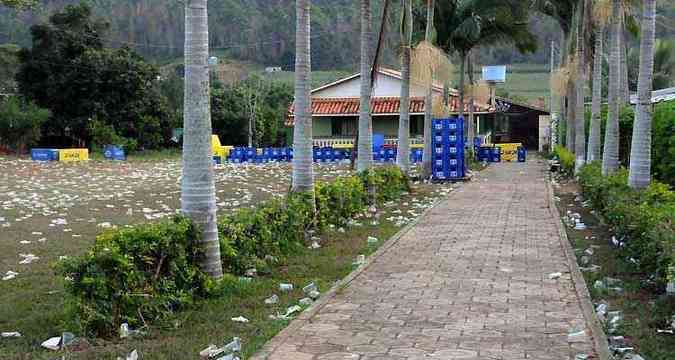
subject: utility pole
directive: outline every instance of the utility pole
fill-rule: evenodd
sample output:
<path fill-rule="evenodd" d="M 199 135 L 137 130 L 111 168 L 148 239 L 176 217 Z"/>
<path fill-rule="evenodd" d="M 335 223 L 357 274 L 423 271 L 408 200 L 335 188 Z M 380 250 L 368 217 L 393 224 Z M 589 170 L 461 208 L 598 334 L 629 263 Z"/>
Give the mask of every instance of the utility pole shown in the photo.
<path fill-rule="evenodd" d="M 552 86 L 550 86 L 550 93 L 549 106 L 550 116 L 551 120 L 549 130 L 549 134 L 550 152 L 554 149 L 557 144 L 559 117 L 555 110 L 554 105 L 555 99 L 554 92 Z M 556 56 L 556 47 L 555 40 L 552 39 L 550 46 L 550 79 L 553 79 L 555 69 L 556 65 L 555 60 Z"/>

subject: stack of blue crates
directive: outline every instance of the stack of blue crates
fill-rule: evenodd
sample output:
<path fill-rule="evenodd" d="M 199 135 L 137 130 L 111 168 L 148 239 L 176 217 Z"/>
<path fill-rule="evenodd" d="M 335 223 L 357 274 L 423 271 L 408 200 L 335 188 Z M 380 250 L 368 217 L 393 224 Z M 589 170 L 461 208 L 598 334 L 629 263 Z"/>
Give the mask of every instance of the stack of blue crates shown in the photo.
<path fill-rule="evenodd" d="M 464 128 L 464 122 L 463 118 L 458 118 L 439 119 L 434 119 L 432 123 L 433 128 L 432 137 L 432 154 L 433 178 L 436 180 L 446 180 L 463 178 L 465 176 L 464 151 L 464 140 L 463 136 Z"/>

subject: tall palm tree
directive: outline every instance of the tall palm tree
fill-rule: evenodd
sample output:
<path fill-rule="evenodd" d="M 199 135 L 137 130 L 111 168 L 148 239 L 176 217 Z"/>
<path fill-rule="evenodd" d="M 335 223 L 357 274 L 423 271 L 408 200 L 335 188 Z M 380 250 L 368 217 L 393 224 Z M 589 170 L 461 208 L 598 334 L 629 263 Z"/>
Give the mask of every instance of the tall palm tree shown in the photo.
<path fill-rule="evenodd" d="M 312 143 L 312 116 L 310 90 L 311 77 L 310 38 L 311 27 L 310 20 L 311 0 L 296 0 L 296 51 L 295 74 L 295 99 L 294 110 L 295 120 L 293 144 L 294 153 L 292 175 L 292 192 L 307 193 L 313 198 L 314 194 L 314 185 Z"/>
<path fill-rule="evenodd" d="M 463 1 L 451 0 L 438 0 L 435 9 L 434 25 L 437 31 L 438 44 L 441 49 L 449 53 L 455 51 L 460 57 L 460 75 L 459 94 L 460 100 L 459 113 L 462 117 L 464 112 L 465 76 L 467 58 L 471 50 L 480 45 L 490 45 L 496 43 L 512 43 L 521 53 L 535 52 L 537 45 L 537 39 L 530 31 L 528 26 L 529 4 L 518 0 L 467 0 Z M 469 135 L 465 130 L 465 136 Z"/>
<path fill-rule="evenodd" d="M 630 96 L 628 72 L 627 53 L 626 19 L 627 15 L 625 9 L 627 4 L 623 5 L 620 19 L 621 23 L 621 29 L 619 33 L 620 40 L 619 61 L 620 59 L 619 84 L 619 101 L 621 107 L 628 105 L 630 101 Z"/>
<path fill-rule="evenodd" d="M 578 7 L 579 18 L 577 28 L 577 77 L 575 85 L 576 104 L 575 133 L 575 145 L 574 149 L 575 157 L 575 172 L 579 170 L 585 164 L 586 158 L 585 118 L 585 109 L 584 105 L 585 101 L 586 67 L 585 38 L 585 31 L 587 27 L 587 18 L 590 8 L 589 0 L 580 0 Z"/>
<path fill-rule="evenodd" d="M 398 133 L 398 146 L 397 163 L 403 172 L 407 173 L 409 170 L 410 144 L 410 115 L 409 111 L 410 105 L 410 92 L 412 32 L 413 23 L 412 0 L 402 0 L 401 5 L 401 24 L 400 28 L 401 42 L 401 75 L 402 79 L 400 97 L 400 113 Z"/>
<path fill-rule="evenodd" d="M 591 118 L 591 123 L 588 142 L 587 161 L 590 162 L 601 159 L 600 139 L 601 127 L 601 113 L 602 87 L 603 43 L 606 23 L 608 16 L 606 7 L 607 1 L 595 2 L 593 19 L 595 24 L 593 60 L 592 93 Z"/>
<path fill-rule="evenodd" d="M 425 106 L 424 123 L 423 136 L 424 140 L 423 159 L 423 178 L 429 178 L 432 173 L 432 151 L 431 142 L 432 120 L 433 83 L 433 73 L 427 89 L 425 100 Z M 431 44 L 433 41 L 433 34 L 434 14 L 435 0 L 427 0 L 427 14 L 425 34 L 425 41 Z"/>
<path fill-rule="evenodd" d="M 372 121 L 370 111 L 371 89 L 371 78 L 366 74 L 370 74 L 371 68 L 371 32 L 371 9 L 370 0 L 361 0 L 361 43 L 360 78 L 361 84 L 360 95 L 360 108 L 358 128 L 358 148 L 357 171 L 360 172 L 365 171 L 371 168 L 373 160 L 372 137 Z"/>
<path fill-rule="evenodd" d="M 602 166 L 602 174 L 607 175 L 612 173 L 618 169 L 619 165 L 619 126 L 618 122 L 619 110 L 619 88 L 620 54 L 620 33 L 622 30 L 622 23 L 619 18 L 621 13 L 622 0 L 612 0 L 611 33 L 611 47 L 610 51 L 608 112 L 604 143 L 603 147 Z"/>
<path fill-rule="evenodd" d="M 640 59 L 640 66 L 638 82 L 638 100 L 636 108 L 632 140 L 628 183 L 632 188 L 639 189 L 647 187 L 651 180 L 651 145 L 652 111 L 651 98 L 654 62 L 656 0 L 644 0 L 641 30 Z"/>
<path fill-rule="evenodd" d="M 184 107 L 183 163 L 181 189 L 181 211 L 201 228 L 202 234 L 200 241 L 204 252 L 200 265 L 204 271 L 215 279 L 219 279 L 223 276 L 217 227 L 215 185 L 214 181 L 211 140 L 212 128 L 210 113 L 210 90 L 208 60 L 209 54 L 207 4 L 207 0 L 188 0 L 185 5 L 185 72 Z"/>

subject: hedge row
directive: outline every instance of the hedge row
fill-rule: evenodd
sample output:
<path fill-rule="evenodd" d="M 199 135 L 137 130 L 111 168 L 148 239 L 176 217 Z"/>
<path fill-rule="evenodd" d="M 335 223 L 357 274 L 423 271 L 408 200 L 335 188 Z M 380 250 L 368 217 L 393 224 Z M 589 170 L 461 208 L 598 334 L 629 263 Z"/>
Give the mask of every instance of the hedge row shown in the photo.
<path fill-rule="evenodd" d="M 216 284 L 197 267 L 197 260 L 200 255 L 198 247 L 199 233 L 188 219 L 179 217 L 166 221 L 107 231 L 97 237 L 94 247 L 84 255 L 59 261 L 57 273 L 66 277 L 67 305 L 80 331 L 89 335 L 114 336 L 122 322 L 136 327 L 166 318 L 176 311 L 200 298 L 208 297 L 216 293 Z M 316 184 L 315 216 L 307 194 L 292 194 L 283 199 L 276 199 L 261 203 L 256 209 L 240 209 L 233 214 L 221 217 L 218 224 L 224 273 L 240 276 L 252 267 L 261 275 L 274 270 L 272 261 L 289 255 L 306 245 L 310 234 L 321 231 L 330 224 L 340 226 L 366 209 L 370 202 L 380 203 L 397 199 L 409 189 L 408 179 L 396 166 L 378 168 L 358 176 L 340 177 L 336 181 Z"/>
<path fill-rule="evenodd" d="M 604 219 L 615 233 L 616 240 L 622 244 L 620 250 L 627 263 L 635 266 L 637 271 L 655 280 L 663 288 L 668 281 L 675 281 L 675 192 L 669 189 L 668 185 L 653 181 L 649 188 L 639 191 L 630 188 L 627 184 L 628 173 L 624 168 L 610 176 L 602 176 L 600 164 L 594 163 L 583 166 L 579 174 L 579 181 L 584 197 L 589 200 L 591 205 Z"/>

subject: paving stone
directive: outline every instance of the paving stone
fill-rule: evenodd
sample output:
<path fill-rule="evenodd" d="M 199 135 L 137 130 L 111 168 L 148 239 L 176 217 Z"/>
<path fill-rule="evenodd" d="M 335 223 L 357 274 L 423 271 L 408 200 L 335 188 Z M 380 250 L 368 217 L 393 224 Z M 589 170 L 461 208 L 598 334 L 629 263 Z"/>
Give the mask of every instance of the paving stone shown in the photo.
<path fill-rule="evenodd" d="M 568 344 L 567 333 L 574 328 L 587 328 L 558 235 L 555 219 L 549 211 L 546 188 L 544 181 L 545 163 L 535 159 L 524 163 L 502 163 L 492 165 L 479 176 L 489 180 L 464 183 L 448 198 L 425 215 L 414 227 L 378 258 L 346 288 L 332 299 L 280 347 L 267 358 L 273 360 L 319 359 L 397 360 L 402 359 L 500 359 L 504 360 L 539 359 L 568 359 L 576 352 L 594 352 L 590 335 L 578 343 Z M 547 277 L 555 271 L 565 275 L 554 281 Z"/>

